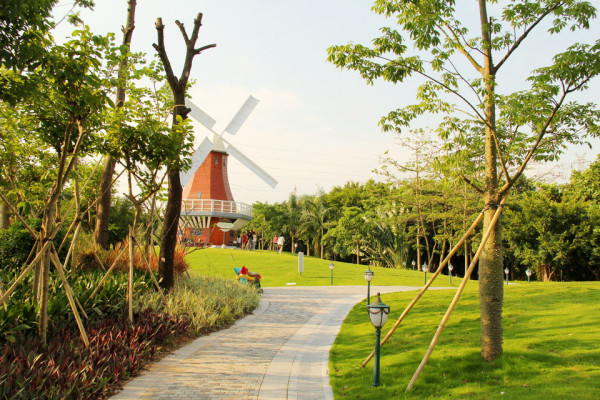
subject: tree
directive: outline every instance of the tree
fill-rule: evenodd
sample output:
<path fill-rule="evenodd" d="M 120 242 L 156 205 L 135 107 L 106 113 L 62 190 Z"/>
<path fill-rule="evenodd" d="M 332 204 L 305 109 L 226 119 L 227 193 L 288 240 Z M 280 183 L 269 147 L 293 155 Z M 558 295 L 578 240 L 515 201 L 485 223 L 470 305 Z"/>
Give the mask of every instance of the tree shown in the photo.
<path fill-rule="evenodd" d="M 312 237 L 315 251 L 316 253 L 320 247 L 320 258 L 324 259 L 324 247 L 323 238 L 325 234 L 325 228 L 328 216 L 331 210 L 325 202 L 324 193 L 319 193 L 318 195 L 310 197 L 304 197 L 302 202 L 301 221 L 301 229 L 306 235 L 308 248 L 310 241 L 308 240 Z"/>
<path fill-rule="evenodd" d="M 379 78 L 394 83 L 401 83 L 416 75 L 424 80 L 417 93 L 418 103 L 391 112 L 381 120 L 382 129 L 400 131 L 418 117 L 427 114 L 442 114 L 443 118 L 437 130 L 443 140 L 450 142 L 454 152 L 457 171 L 472 188 L 481 195 L 485 204 L 484 229 L 487 229 L 500 202 L 523 173 L 530 160 L 552 160 L 571 143 L 580 143 L 584 134 L 598 134 L 600 113 L 593 103 L 581 104 L 567 100 L 572 94 L 586 89 L 590 80 L 600 73 L 600 39 L 593 44 L 576 43 L 565 50 L 555 54 L 550 65 L 536 68 L 523 85 L 526 89 L 507 94 L 501 93 L 503 68 L 519 54 L 516 50 L 525 46 L 532 36 L 546 27 L 548 35 L 557 35 L 567 30 L 589 29 L 589 21 L 596 17 L 596 8 L 584 0 L 513 1 L 500 6 L 494 1 L 479 0 L 477 32 L 472 35 L 456 9 L 454 1 L 430 0 L 376 0 L 373 11 L 395 19 L 400 29 L 383 27 L 381 37 L 374 39 L 372 47 L 351 44 L 330 47 L 328 60 L 340 67 L 358 71 L 369 84 Z M 501 222 L 495 225 L 483 250 L 479 263 L 479 293 L 480 299 L 482 358 L 492 361 L 502 353 L 503 264 Z M 482 170 L 483 180 L 471 176 Z"/>
<path fill-rule="evenodd" d="M 97 245 L 103 248 L 108 244 L 111 201 L 112 194 L 111 187 L 116 164 L 115 158 L 110 154 L 106 156 L 100 183 L 100 199 L 98 203 L 94 240 Z M 129 57 L 128 55 L 135 25 L 135 18 L 136 0 L 128 0 L 127 20 L 126 25 L 122 28 L 123 36 L 123 40 L 121 50 L 121 57 L 118 69 L 118 83 L 116 99 L 116 108 L 123 107 L 125 101 L 127 80 L 126 73 L 129 62 Z"/>
<path fill-rule="evenodd" d="M 186 54 L 181 75 L 178 79 L 174 73 L 166 51 L 164 40 L 164 26 L 161 19 L 157 19 L 156 26 L 158 43 L 153 45 L 161 60 L 167 77 L 167 81 L 172 91 L 174 103 L 172 127 L 174 136 L 180 136 L 174 144 L 180 147 L 180 154 L 185 155 L 187 140 L 188 146 L 187 151 L 189 155 L 189 148 L 191 133 L 187 132 L 185 121 L 190 110 L 185 105 L 186 91 L 194 57 L 206 49 L 213 48 L 216 44 L 207 45 L 199 48 L 195 48 L 199 30 L 202 24 L 202 16 L 200 12 L 194 21 L 191 36 L 188 36 L 183 24 L 177 20 L 176 23 L 180 30 L 186 45 Z M 182 188 L 179 173 L 181 168 L 190 168 L 189 161 L 187 166 L 184 160 L 172 160 L 167 167 L 168 187 L 168 196 L 161 237 L 159 261 L 159 275 L 162 279 L 161 286 L 168 290 L 174 285 L 173 267 L 174 255 L 177 241 L 178 223 L 180 217 L 182 197 Z"/>

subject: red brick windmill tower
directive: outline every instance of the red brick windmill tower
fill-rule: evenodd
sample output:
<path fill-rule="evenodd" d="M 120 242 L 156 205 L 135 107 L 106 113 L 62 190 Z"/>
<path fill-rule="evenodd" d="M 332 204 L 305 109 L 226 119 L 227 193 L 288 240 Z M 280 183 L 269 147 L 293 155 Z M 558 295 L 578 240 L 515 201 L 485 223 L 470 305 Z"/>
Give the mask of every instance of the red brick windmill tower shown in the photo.
<path fill-rule="evenodd" d="M 195 152 L 192 159 L 192 167 L 188 171 L 181 173 L 181 181 L 184 186 L 181 216 L 181 235 L 182 239 L 201 245 L 223 245 L 231 243 L 235 237 L 234 231 L 238 229 L 252 219 L 252 206 L 234 201 L 229 184 L 227 167 L 229 154 L 233 156 L 273 188 L 277 185 L 277 181 L 247 157 L 225 140 L 222 136 L 225 132 L 235 135 L 259 101 L 250 96 L 226 128 L 220 135 L 213 131 L 215 120 L 209 116 L 189 101 L 187 105 L 191 110 L 190 115 L 214 134 L 213 141 L 205 138 Z"/>

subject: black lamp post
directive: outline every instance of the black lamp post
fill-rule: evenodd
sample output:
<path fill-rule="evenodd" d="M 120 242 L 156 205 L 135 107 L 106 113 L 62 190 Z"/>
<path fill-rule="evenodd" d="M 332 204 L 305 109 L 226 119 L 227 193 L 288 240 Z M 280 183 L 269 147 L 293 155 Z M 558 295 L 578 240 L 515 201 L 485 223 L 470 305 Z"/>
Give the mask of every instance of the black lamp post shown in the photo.
<path fill-rule="evenodd" d="M 532 270 L 528 268 L 525 272 L 526 272 L 527 277 L 528 281 L 528 284 L 530 284 L 530 278 L 532 274 Z"/>
<path fill-rule="evenodd" d="M 452 264 L 450 264 L 448 265 L 449 275 L 449 280 L 451 286 L 452 284 L 452 274 L 453 268 L 454 268 Z"/>
<path fill-rule="evenodd" d="M 331 271 L 331 285 L 333 285 L 333 274 L 334 264 L 332 261 L 329 265 L 329 267 Z"/>
<path fill-rule="evenodd" d="M 412 264 L 412 269 L 415 270 L 415 267 L 416 263 L 413 259 Z"/>
<path fill-rule="evenodd" d="M 377 293 L 377 301 L 374 303 L 367 306 L 367 308 L 371 322 L 376 329 L 376 337 L 374 359 L 373 380 L 372 385 L 375 387 L 380 386 L 380 343 L 381 329 L 386 322 L 390 311 L 390 307 L 382 302 L 380 298 L 380 293 Z"/>
<path fill-rule="evenodd" d="M 367 282 L 368 286 L 368 292 L 367 301 L 367 305 L 371 304 L 370 303 L 370 283 L 373 277 L 374 273 L 371 269 L 370 271 L 370 266 L 369 266 L 367 271 L 364 272 L 364 277 Z"/>
<path fill-rule="evenodd" d="M 424 286 L 427 282 L 427 278 L 426 278 L 428 270 L 429 270 L 429 268 L 427 264 L 423 264 L 422 269 L 424 273 Z"/>
<path fill-rule="evenodd" d="M 506 267 L 504 271 L 506 275 L 506 283 L 508 286 L 509 282 L 509 269 L 507 268 Z"/>

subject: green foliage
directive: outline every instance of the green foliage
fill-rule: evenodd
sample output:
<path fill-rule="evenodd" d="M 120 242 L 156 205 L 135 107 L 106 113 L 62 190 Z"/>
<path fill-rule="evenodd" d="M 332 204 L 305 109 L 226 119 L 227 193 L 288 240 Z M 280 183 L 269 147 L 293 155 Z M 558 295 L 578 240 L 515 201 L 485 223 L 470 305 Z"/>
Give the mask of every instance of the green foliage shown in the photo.
<path fill-rule="evenodd" d="M 367 316 L 364 301 L 356 305 L 346 318 L 331 350 L 329 369 L 335 399 L 386 399 L 390 398 L 413 399 L 503 399 L 536 400 L 543 398 L 554 399 L 595 399 L 600 389 L 600 347 L 597 338 L 600 309 L 596 306 L 600 300 L 600 283 L 539 283 L 512 285 L 505 290 L 503 325 L 505 336 L 504 354 L 493 362 L 483 361 L 480 356 L 480 344 L 477 284 L 467 285 L 466 290 L 446 325 L 438 343 L 423 372 L 410 392 L 403 393 L 423 357 L 435 331 L 454 295 L 453 290 L 428 291 L 407 316 L 391 338 L 381 349 L 381 388 L 372 388 L 373 360 L 364 368 L 358 367 L 374 348 L 375 332 Z M 384 336 L 415 295 L 415 291 L 382 295 L 382 301 L 391 306 L 391 314 L 382 332 Z"/>
<path fill-rule="evenodd" d="M 128 277 L 126 273 L 117 272 L 110 275 L 93 298 L 89 297 L 104 274 L 104 270 L 88 271 L 75 270 L 67 273 L 67 279 L 89 318 L 87 321 L 96 321 L 109 316 L 117 316 L 124 315 L 127 310 L 126 298 Z M 38 305 L 32 292 L 32 278 L 30 274 L 18 287 L 8 300 L 7 307 L 0 307 L 0 343 L 17 342 L 28 336 L 33 336 L 38 324 L 37 317 Z M 57 273 L 53 272 L 51 276 L 48 313 L 53 325 L 53 330 L 57 331 L 66 327 L 74 329 L 76 325 L 67 297 Z M 154 285 L 150 276 L 144 273 L 137 273 L 134 277 L 134 292 L 137 296 L 152 289 Z M 0 270 L 0 278 L 4 286 L 8 287 L 17 277 L 18 271 Z"/>
<path fill-rule="evenodd" d="M 125 240 L 129 232 L 129 227 L 132 226 L 135 216 L 135 210 L 133 205 L 130 201 L 120 197 L 116 197 L 111 204 L 111 211 L 109 220 L 108 241 L 108 245 L 114 245 Z"/>
<path fill-rule="evenodd" d="M 260 297 L 254 286 L 241 284 L 230 278 L 202 276 L 198 277 L 181 277 L 177 279 L 174 287 L 166 294 L 167 300 L 166 305 L 158 292 L 148 292 L 135 299 L 135 309 L 141 309 L 148 308 L 167 315 L 183 317 L 191 322 L 191 330 L 198 334 L 203 334 L 224 328 L 232 324 L 238 319 L 249 313 L 259 305 Z"/>
<path fill-rule="evenodd" d="M 508 208 L 505 215 L 505 236 L 507 253 L 516 263 L 517 271 L 523 277 L 525 268 L 533 268 L 539 280 L 556 280 L 560 278 L 566 280 L 600 280 L 600 266 L 597 249 L 600 245 L 600 232 L 597 228 L 600 224 L 600 209 L 598 205 L 578 198 L 556 185 L 542 186 L 539 190 L 528 192 L 518 197 L 517 201 Z"/>
<path fill-rule="evenodd" d="M 125 316 L 108 318 L 89 327 L 90 349 L 86 348 L 75 329 L 62 329 L 44 348 L 38 339 L 28 338 L 16 344 L 6 344 L 0 348 L 0 397 L 8 399 L 77 399 L 106 398 L 121 386 L 122 382 L 139 373 L 145 363 L 159 353 L 162 348 L 176 337 L 189 333 L 190 322 L 182 317 L 161 315 L 146 309 L 134 316 L 135 323 L 131 324 Z"/>

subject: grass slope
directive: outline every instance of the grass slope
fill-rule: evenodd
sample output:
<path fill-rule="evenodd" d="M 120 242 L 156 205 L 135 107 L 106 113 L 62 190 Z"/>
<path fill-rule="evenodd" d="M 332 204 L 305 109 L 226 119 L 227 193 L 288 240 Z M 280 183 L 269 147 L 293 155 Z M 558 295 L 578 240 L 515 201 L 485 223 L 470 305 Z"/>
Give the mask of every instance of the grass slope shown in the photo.
<path fill-rule="evenodd" d="M 245 266 L 251 271 L 256 271 L 262 276 L 261 283 L 264 287 L 284 286 L 288 283 L 295 283 L 299 286 L 323 286 L 330 285 L 330 270 L 329 265 L 331 261 L 313 257 L 304 257 L 304 271 L 301 277 L 298 271 L 298 257 L 289 253 L 278 254 L 272 251 L 252 251 L 212 248 L 196 250 L 187 257 L 191 270 L 198 274 L 210 276 L 235 277 L 233 267 Z M 395 285 L 422 286 L 424 281 L 423 273 L 410 270 L 378 268 L 376 266 L 372 285 Z M 364 274 L 366 266 L 334 261 L 334 285 L 365 285 Z M 437 286 L 449 286 L 448 276 L 441 276 L 436 281 Z M 453 285 L 456 286 L 459 280 L 453 277 Z"/>
<path fill-rule="evenodd" d="M 480 328 L 477 286 L 473 281 L 467 288 L 450 319 L 434 352 L 412 391 L 405 395 L 404 390 L 421 360 L 454 294 L 455 290 L 427 292 L 382 349 L 381 370 L 381 388 L 372 388 L 372 361 L 362 370 L 359 365 L 373 349 L 375 332 L 367 317 L 364 302 L 355 306 L 346 319 L 331 351 L 330 358 L 331 382 L 336 399 L 384 399 L 394 397 L 406 399 L 539 399 L 600 399 L 600 287 L 600 283 L 537 283 L 509 286 L 505 291 L 503 326 L 504 330 L 504 355 L 493 362 L 482 361 L 480 354 Z M 382 300 L 391 306 L 392 312 L 382 334 L 386 334 L 416 292 L 387 294 Z"/>

